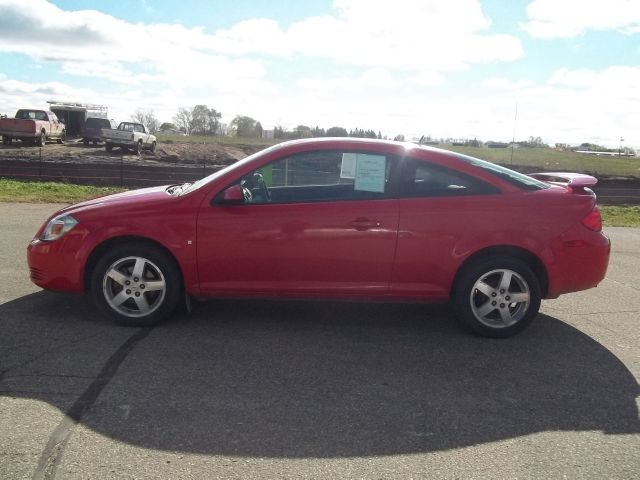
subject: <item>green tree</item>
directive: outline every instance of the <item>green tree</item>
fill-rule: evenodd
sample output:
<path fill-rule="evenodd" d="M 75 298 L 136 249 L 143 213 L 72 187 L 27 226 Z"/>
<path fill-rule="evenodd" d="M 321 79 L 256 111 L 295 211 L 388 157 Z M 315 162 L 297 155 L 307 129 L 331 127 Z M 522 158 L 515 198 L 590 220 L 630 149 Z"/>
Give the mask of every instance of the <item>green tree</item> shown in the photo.
<path fill-rule="evenodd" d="M 247 116 L 236 116 L 231 122 L 229 126 L 230 133 L 238 137 L 248 137 L 248 138 L 261 136 L 262 132 L 262 127 L 260 126 L 258 130 L 259 123 L 251 117 Z"/>
<path fill-rule="evenodd" d="M 345 137 L 350 136 L 345 128 L 339 127 L 334 126 L 334 127 L 329 128 L 325 134 L 329 137 Z"/>
<path fill-rule="evenodd" d="M 167 122 L 165 122 L 161 124 L 159 128 L 160 131 L 173 130 L 178 130 L 178 127 L 173 123 Z"/>
<path fill-rule="evenodd" d="M 299 125 L 295 128 L 294 132 L 295 134 L 295 138 L 309 138 L 313 136 L 313 134 L 311 128 L 305 125 Z"/>
<path fill-rule="evenodd" d="M 214 135 L 218 132 L 219 126 L 219 121 L 222 116 L 222 114 L 216 110 L 205 105 L 195 105 L 192 110 L 192 132 L 204 135 Z"/>

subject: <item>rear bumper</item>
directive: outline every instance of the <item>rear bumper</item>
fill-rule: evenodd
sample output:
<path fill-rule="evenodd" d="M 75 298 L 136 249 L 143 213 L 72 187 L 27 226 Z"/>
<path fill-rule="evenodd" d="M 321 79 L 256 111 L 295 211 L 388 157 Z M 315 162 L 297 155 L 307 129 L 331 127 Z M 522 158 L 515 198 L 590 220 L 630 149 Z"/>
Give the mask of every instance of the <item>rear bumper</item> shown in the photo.
<path fill-rule="evenodd" d="M 549 280 L 546 298 L 555 298 L 562 294 L 589 289 L 595 287 L 605 278 L 609 261 L 611 244 L 609 238 L 601 232 L 593 232 L 580 224 L 568 231 L 553 242 L 552 250 L 554 254 L 555 262 L 547 267 Z"/>
<path fill-rule="evenodd" d="M 129 139 L 121 139 L 103 138 L 104 142 L 115 146 L 134 147 L 137 143 L 137 141 Z"/>

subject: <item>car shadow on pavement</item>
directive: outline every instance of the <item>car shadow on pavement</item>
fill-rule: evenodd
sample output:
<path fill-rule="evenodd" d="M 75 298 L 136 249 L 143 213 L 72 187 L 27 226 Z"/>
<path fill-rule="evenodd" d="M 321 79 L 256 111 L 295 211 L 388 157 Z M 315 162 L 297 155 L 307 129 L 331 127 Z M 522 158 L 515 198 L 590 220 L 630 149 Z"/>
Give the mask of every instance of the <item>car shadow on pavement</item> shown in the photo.
<path fill-rule="evenodd" d="M 130 329 L 113 325 L 97 316 L 87 297 L 39 292 L 0 306 L 0 395 L 44 400 L 100 434 L 145 448 L 201 453 L 269 457 L 336 457 L 383 455 L 432 451 L 468 446 L 545 431 L 570 430 L 599 430 L 607 434 L 640 433 L 636 400 L 638 384 L 623 363 L 601 345 L 577 329 L 544 314 L 523 334 L 506 340 L 480 339 L 457 327 L 446 307 L 414 305 L 313 302 L 215 301 L 197 305 L 193 314 L 183 314 L 152 329 Z M 84 407 L 76 409 L 80 397 Z"/>

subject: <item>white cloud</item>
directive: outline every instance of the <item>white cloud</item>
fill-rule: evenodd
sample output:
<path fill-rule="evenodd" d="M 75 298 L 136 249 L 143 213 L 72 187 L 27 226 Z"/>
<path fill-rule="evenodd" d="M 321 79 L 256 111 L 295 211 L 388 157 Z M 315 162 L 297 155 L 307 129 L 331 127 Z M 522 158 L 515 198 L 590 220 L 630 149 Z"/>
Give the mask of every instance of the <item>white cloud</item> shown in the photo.
<path fill-rule="evenodd" d="M 527 14 L 530 20 L 520 26 L 532 36 L 545 39 L 574 37 L 582 34 L 589 30 L 614 30 L 629 34 L 640 32 L 640 5 L 637 0 L 534 0 L 527 6 Z"/>
<path fill-rule="evenodd" d="M 361 76 L 354 77 L 310 78 L 304 78 L 299 81 L 299 85 L 303 88 L 309 90 L 313 90 L 315 94 L 332 94 L 338 91 L 355 91 L 353 90 L 365 91 L 369 89 L 388 89 L 400 86 L 401 82 L 394 78 L 389 71 L 380 68 L 376 68 L 365 71 Z"/>
<path fill-rule="evenodd" d="M 45 0 L 32 0 L 27 10 L 22 0 L 0 0 L 0 51 L 22 53 L 48 61 L 82 63 L 100 61 L 110 64 L 143 64 L 163 70 L 163 66 L 185 56 L 220 62 L 221 57 L 252 55 L 279 57 L 286 56 L 322 57 L 338 63 L 368 67 L 398 68 L 422 72 L 424 63 L 428 62 L 430 71 L 448 71 L 462 69 L 473 63 L 495 61 L 510 61 L 523 56 L 521 43 L 516 37 L 483 33 L 491 24 L 483 14 L 478 0 L 454 0 L 447 2 L 436 0 L 398 0 L 392 3 L 357 0 L 334 0 L 334 15 L 310 17 L 294 23 L 285 29 L 278 22 L 268 19 L 250 19 L 211 34 L 200 28 L 189 28 L 175 24 L 133 24 L 96 11 L 65 11 Z M 263 76 L 258 67 L 256 77 Z"/>
<path fill-rule="evenodd" d="M 482 86 L 494 89 L 517 90 L 528 88 L 535 86 L 535 82 L 529 80 L 511 81 L 504 78 L 497 78 L 489 78 L 482 82 Z"/>
<path fill-rule="evenodd" d="M 397 0 L 393 2 L 375 2 L 360 0 L 333 0 L 336 14 L 311 17 L 294 23 L 284 30 L 276 21 L 260 19 L 245 21 L 227 29 L 217 31 L 210 45 L 231 54 L 300 55 L 322 57 L 344 64 L 371 67 L 397 68 L 421 71 L 423 63 L 428 63 L 430 71 L 448 71 L 462 69 L 473 63 L 493 61 L 511 61 L 523 56 L 521 43 L 516 37 L 481 33 L 490 26 L 490 21 L 485 17 L 478 0 L 457 0 L 446 2 L 435 0 Z"/>

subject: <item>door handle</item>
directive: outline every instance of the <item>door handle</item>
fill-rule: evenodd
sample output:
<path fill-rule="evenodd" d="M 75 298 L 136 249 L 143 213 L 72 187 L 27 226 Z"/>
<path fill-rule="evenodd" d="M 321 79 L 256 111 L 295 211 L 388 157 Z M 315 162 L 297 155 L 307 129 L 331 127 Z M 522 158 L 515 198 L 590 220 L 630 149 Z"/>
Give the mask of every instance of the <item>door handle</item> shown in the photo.
<path fill-rule="evenodd" d="M 370 229 L 380 227 L 382 222 L 375 220 L 371 220 L 367 218 L 358 218 L 350 222 L 349 221 L 349 226 L 359 231 L 365 231 Z"/>

